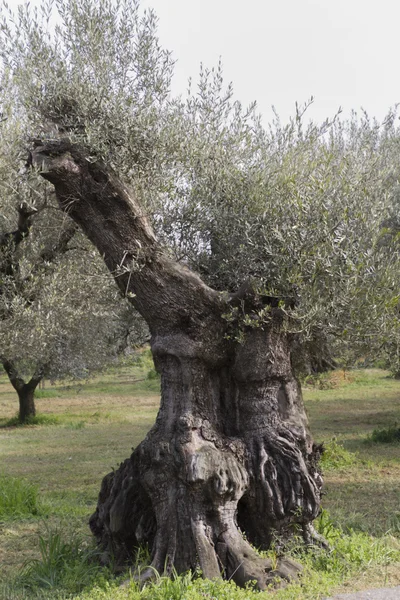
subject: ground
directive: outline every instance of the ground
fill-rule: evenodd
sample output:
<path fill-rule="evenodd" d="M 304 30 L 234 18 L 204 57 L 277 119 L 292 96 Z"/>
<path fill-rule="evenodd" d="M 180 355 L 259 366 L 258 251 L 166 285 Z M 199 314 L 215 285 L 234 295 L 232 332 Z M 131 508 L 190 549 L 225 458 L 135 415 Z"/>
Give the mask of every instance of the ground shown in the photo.
<path fill-rule="evenodd" d="M 158 384 L 147 356 L 143 355 L 140 364 L 122 366 L 81 385 L 64 382 L 54 386 L 47 382 L 45 389 L 38 391 L 37 408 L 44 424 L 26 427 L 4 427 L 17 411 L 17 400 L 5 376 L 0 376 L 0 454 L 3 458 L 0 474 L 23 478 L 39 487 L 40 510 L 37 516 L 0 517 L 0 562 L 3 594 L 7 600 L 44 597 L 11 585 L 25 563 L 38 555 L 38 534 L 75 530 L 86 545 L 91 545 L 86 520 L 94 508 L 101 478 L 128 456 L 132 448 L 143 438 L 155 419 L 159 401 Z M 389 378 L 386 372 L 379 370 L 361 370 L 344 373 L 340 372 L 306 383 L 304 394 L 314 438 L 327 444 L 328 450 L 325 459 L 326 494 L 323 499 L 324 513 L 319 525 L 322 532 L 343 531 L 336 539 L 350 541 L 337 552 L 337 565 L 320 555 L 311 557 L 312 577 L 299 591 L 275 593 L 277 598 L 320 598 L 338 592 L 400 584 L 400 445 L 367 442 L 374 429 L 389 427 L 400 420 L 400 382 Z M 55 587 L 50 598 L 78 598 L 77 592 L 69 596 Z M 117 598 L 116 592 L 93 595 L 86 598 Z M 227 598 L 251 597 L 254 593 L 247 591 L 246 596 L 230 594 Z M 194 592 L 176 598 L 197 598 Z M 133 593 L 122 598 L 140 598 Z M 201 597 L 213 597 L 207 590 Z M 315 588 L 317 578 L 323 582 Z M 355 551 L 351 541 L 357 540 Z"/>

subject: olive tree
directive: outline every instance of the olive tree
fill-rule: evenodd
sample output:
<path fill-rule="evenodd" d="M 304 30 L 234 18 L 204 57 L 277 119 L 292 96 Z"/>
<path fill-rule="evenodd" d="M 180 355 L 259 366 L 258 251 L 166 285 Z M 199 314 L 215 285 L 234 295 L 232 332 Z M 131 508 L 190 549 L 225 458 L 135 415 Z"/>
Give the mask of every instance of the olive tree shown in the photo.
<path fill-rule="evenodd" d="M 398 251 L 393 234 L 384 242 L 384 224 L 394 197 L 398 135 L 392 113 L 381 127 L 364 117 L 344 123 L 337 117 L 320 125 L 306 124 L 301 106 L 286 127 L 277 120 L 266 130 L 252 105 L 247 110 L 233 99 L 232 87 L 223 84 L 221 67 L 201 71 L 198 87 L 184 98 L 170 98 L 169 87 L 173 65 L 170 55 L 159 47 L 154 13 L 141 13 L 138 2 L 105 0 L 59 1 L 56 30 L 45 29 L 51 8 L 44 3 L 36 14 L 25 7 L 12 21 L 5 14 L 2 21 L 3 67 L 16 91 L 18 108 L 27 114 L 26 132 L 32 141 L 30 163 L 54 188 L 59 205 L 97 247 L 118 286 L 149 325 L 154 362 L 161 375 L 161 407 L 154 427 L 119 469 L 104 478 L 91 528 L 103 550 L 103 559 L 122 564 L 133 560 L 134 548 L 147 542 L 152 550 L 152 566 L 141 577 L 174 567 L 180 572 L 200 566 L 206 577 L 227 576 L 241 584 L 254 579 L 261 590 L 277 576 L 287 579 L 298 573 L 299 566 L 283 556 L 275 564 L 257 554 L 251 544 L 267 549 L 276 534 L 286 537 L 297 526 L 307 543 L 321 542 L 312 525 L 320 509 L 322 479 L 318 463 L 321 448 L 312 440 L 291 353 L 328 340 L 347 340 L 362 353 L 379 346 L 383 329 L 397 316 Z"/>
<path fill-rule="evenodd" d="M 0 233 L 0 361 L 18 395 L 19 401 L 19 421 L 24 422 L 35 415 L 34 392 L 44 376 L 53 379 L 64 377 L 83 378 L 113 360 L 123 344 L 123 338 L 135 327 L 135 314 L 118 295 L 96 251 L 78 231 L 71 219 L 60 212 L 47 186 L 40 182 L 36 176 L 24 172 L 20 157 L 27 152 L 19 144 L 19 122 L 7 109 L 7 100 L 3 98 L 3 121 L 0 125 L 0 202 L 1 210 Z"/>

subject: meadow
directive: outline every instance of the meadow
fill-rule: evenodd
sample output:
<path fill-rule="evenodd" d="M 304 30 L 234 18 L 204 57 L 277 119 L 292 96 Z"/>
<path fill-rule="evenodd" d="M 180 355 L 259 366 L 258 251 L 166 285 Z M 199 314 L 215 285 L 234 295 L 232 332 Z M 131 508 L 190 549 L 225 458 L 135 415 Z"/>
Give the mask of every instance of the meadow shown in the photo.
<path fill-rule="evenodd" d="M 239 599 L 272 597 L 276 600 L 317 600 L 337 591 L 345 591 L 400 584 L 400 443 L 396 436 L 400 419 L 400 382 L 390 378 L 387 372 L 377 369 L 337 372 L 305 382 L 304 395 L 314 437 L 327 445 L 323 463 L 326 484 L 322 513 L 316 524 L 331 544 L 329 553 L 316 548 L 306 553 L 299 541 L 286 550 L 304 564 L 304 573 L 300 581 L 284 589 L 258 593 L 250 589 L 240 590 L 231 582 L 206 582 L 195 574 L 167 579 L 160 576 L 155 584 L 140 590 L 132 579 L 124 588 L 119 584 L 129 576 L 125 574 L 115 578 L 109 569 L 99 568 L 87 521 L 94 509 L 102 477 L 121 462 L 143 438 L 155 419 L 159 402 L 159 382 L 154 373 L 149 355 L 144 353 L 138 361 L 123 364 L 84 383 L 64 382 L 52 385 L 48 382 L 37 394 L 37 421 L 29 426 L 19 427 L 15 422 L 17 398 L 4 374 L 0 379 L 0 598 L 6 600 L 54 599 L 99 600 Z M 146 551 L 142 550 L 140 560 L 146 563 Z"/>

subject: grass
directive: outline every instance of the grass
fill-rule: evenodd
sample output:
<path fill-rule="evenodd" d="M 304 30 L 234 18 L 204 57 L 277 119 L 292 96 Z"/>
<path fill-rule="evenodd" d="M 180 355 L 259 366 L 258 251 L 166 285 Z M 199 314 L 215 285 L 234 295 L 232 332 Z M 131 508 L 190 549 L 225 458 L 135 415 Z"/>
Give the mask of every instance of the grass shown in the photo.
<path fill-rule="evenodd" d="M 209 582 L 192 575 L 171 579 L 161 578 L 153 585 L 140 590 L 134 581 L 124 588 L 93 560 L 95 553 L 87 526 L 88 517 L 94 509 L 102 477 L 118 465 L 143 438 L 154 421 L 159 403 L 159 380 L 153 378 L 148 357 L 144 356 L 138 363 L 111 370 L 83 384 L 67 382 L 41 390 L 36 400 L 39 421 L 34 426 L 16 427 L 10 423 L 16 409 L 17 399 L 5 377 L 0 378 L 0 453 L 3 457 L 0 490 L 14 491 L 18 501 L 7 501 L 8 509 L 0 513 L 0 599 L 15 600 L 53 599 L 100 600 L 170 600 L 176 598 L 188 600 L 220 599 L 235 600 L 272 598 L 276 600 L 317 600 L 333 593 L 378 586 L 400 584 L 400 456 L 398 444 L 373 441 L 374 431 L 391 431 L 399 421 L 400 382 L 389 378 L 385 372 L 378 370 L 339 372 L 324 377 L 324 383 L 309 381 L 303 392 L 314 438 L 325 443 L 326 451 L 323 462 L 327 493 L 323 499 L 324 510 L 317 523 L 318 528 L 330 541 L 334 551 L 328 553 L 316 550 L 305 554 L 301 544 L 290 551 L 306 568 L 301 582 L 267 595 L 239 589 L 231 582 Z M 25 506 L 13 514 L 11 506 Z M 27 501 L 31 492 L 35 501 Z"/>
<path fill-rule="evenodd" d="M 40 511 L 38 495 L 38 487 L 23 479 L 5 475 L 0 475 L 0 520 L 21 517 L 38 515 Z"/>
<path fill-rule="evenodd" d="M 377 369 L 355 371 L 333 373 L 326 389 L 319 389 L 314 386 L 304 388 L 304 396 L 313 434 L 318 441 L 322 441 L 329 447 L 334 437 L 335 443 L 347 451 L 347 460 L 354 461 L 352 465 L 329 465 L 325 470 L 325 488 L 324 507 L 328 509 L 337 524 L 377 536 L 391 529 L 391 516 L 399 510 L 400 486 L 400 456 L 398 444 L 375 444 L 367 443 L 374 430 L 390 428 L 399 421 L 400 403 L 400 382 L 389 377 L 387 372 Z"/>
<path fill-rule="evenodd" d="M 58 417 L 44 414 L 37 414 L 39 415 L 31 416 L 27 417 L 24 423 L 21 423 L 17 415 L 7 420 L 1 422 L 0 428 L 9 427 L 22 427 L 38 425 L 54 425 L 59 423 Z"/>
<path fill-rule="evenodd" d="M 84 540 L 81 535 L 57 529 L 46 528 L 45 534 L 39 536 L 39 558 L 31 559 L 25 564 L 19 577 L 21 587 L 32 590 L 43 589 L 55 590 L 62 587 L 72 593 L 77 593 L 94 582 L 101 569 L 99 562 L 94 560 L 98 552 Z"/>
<path fill-rule="evenodd" d="M 358 459 L 356 454 L 348 451 L 339 443 L 335 437 L 324 445 L 324 452 L 321 459 L 321 463 L 323 470 L 327 471 L 332 470 L 342 470 L 347 468 L 356 464 Z"/>
<path fill-rule="evenodd" d="M 374 429 L 371 435 L 367 440 L 373 443 L 396 444 L 400 443 L 400 429 L 397 425 L 393 425 L 386 428 L 380 429 Z"/>
<path fill-rule="evenodd" d="M 51 389 L 35 389 L 35 395 L 34 393 L 35 399 L 50 398 L 56 398 L 59 396 L 59 392 L 57 389 L 53 389 L 49 388 Z"/>

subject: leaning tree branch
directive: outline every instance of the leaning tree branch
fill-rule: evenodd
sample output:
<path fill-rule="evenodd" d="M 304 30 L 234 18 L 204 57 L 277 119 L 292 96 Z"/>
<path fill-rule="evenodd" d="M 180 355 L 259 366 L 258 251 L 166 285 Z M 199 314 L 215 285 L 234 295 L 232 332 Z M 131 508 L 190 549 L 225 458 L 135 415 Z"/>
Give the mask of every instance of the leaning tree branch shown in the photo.
<path fill-rule="evenodd" d="M 162 334 L 164 338 L 178 328 L 192 331 L 191 339 L 195 340 L 198 332 L 208 328 L 211 334 L 216 327 L 220 329 L 220 315 L 226 306 L 227 298 L 209 287 L 194 273 L 184 266 L 171 259 L 168 253 L 157 240 L 146 214 L 128 187 L 107 167 L 99 161 L 94 161 L 87 150 L 65 140 L 37 142 L 31 154 L 31 161 L 43 177 L 54 185 L 57 199 L 63 211 L 71 216 L 98 249 L 123 294 L 127 296 L 147 322 L 153 335 Z"/>
<path fill-rule="evenodd" d="M 31 378 L 28 382 L 27 385 L 31 390 L 35 390 L 36 388 L 45 376 L 47 371 L 48 365 L 44 364 L 39 364 L 36 368 Z"/>
<path fill-rule="evenodd" d="M 181 573 L 200 564 L 204 576 L 219 577 L 221 569 L 241 585 L 254 580 L 262 590 L 278 576 L 287 579 L 295 575 L 300 568 L 287 559 L 279 559 L 276 565 L 255 553 L 238 528 L 238 523 L 250 540 L 265 548 L 269 547 L 274 530 L 286 532 L 292 522 L 310 524 L 319 511 L 322 480 L 317 465 L 319 450 L 312 443 L 299 385 L 293 375 L 290 358 L 291 341 L 281 324 L 283 317 L 280 299 L 260 295 L 251 283 L 232 296 L 212 290 L 195 274 L 172 259 L 156 238 L 145 213 L 132 192 L 111 169 L 91 157 L 89 151 L 65 140 L 38 143 L 32 151 L 31 160 L 42 176 L 54 185 L 57 199 L 63 211 L 69 214 L 98 249 L 121 290 L 147 322 L 152 335 L 151 346 L 156 366 L 161 375 L 161 404 L 156 423 L 142 443 L 116 472 L 104 478 L 96 512 L 91 519 L 91 527 L 107 557 L 112 555 L 118 565 L 132 559 L 132 548 L 148 542 L 152 549 L 152 564 L 143 577 L 174 567 Z M 246 315 L 257 312 L 260 302 L 269 304 L 273 319 L 264 327 L 249 328 L 241 344 L 228 340 L 229 327 L 224 314 L 239 306 Z M 312 529 L 305 527 L 305 535 L 312 539 Z"/>
<path fill-rule="evenodd" d="M 20 377 L 16 368 L 15 365 L 4 357 L 0 357 L 0 361 L 2 364 L 7 374 L 12 385 L 17 392 L 21 391 L 25 384 L 24 380 Z"/>
<path fill-rule="evenodd" d="M 17 229 L 12 232 L 3 234 L 0 239 L 0 248 L 7 248 L 12 242 L 17 247 L 29 233 L 30 228 L 32 224 L 32 216 L 37 213 L 37 209 L 29 205 L 26 201 L 22 201 L 17 207 L 18 217 Z"/>

